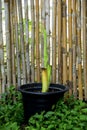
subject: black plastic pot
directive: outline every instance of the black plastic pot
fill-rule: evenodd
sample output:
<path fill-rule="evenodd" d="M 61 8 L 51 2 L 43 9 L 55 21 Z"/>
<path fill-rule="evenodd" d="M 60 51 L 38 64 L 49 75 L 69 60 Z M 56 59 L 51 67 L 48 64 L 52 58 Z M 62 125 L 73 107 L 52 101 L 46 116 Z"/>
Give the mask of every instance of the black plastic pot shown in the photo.
<path fill-rule="evenodd" d="M 24 113 L 25 121 L 27 122 L 29 118 L 30 117 L 36 113 L 38 112 L 38 113 L 44 110 L 47 111 L 49 111 L 51 109 L 52 105 L 56 103 L 61 97 L 63 97 L 65 92 L 68 91 L 68 88 L 62 85 L 58 84 L 50 84 L 49 91 L 50 92 L 43 93 L 41 92 L 41 88 L 42 84 L 40 83 L 30 83 L 32 84 L 27 84 L 20 86 L 19 90 L 22 94 L 23 100 L 24 109 Z"/>

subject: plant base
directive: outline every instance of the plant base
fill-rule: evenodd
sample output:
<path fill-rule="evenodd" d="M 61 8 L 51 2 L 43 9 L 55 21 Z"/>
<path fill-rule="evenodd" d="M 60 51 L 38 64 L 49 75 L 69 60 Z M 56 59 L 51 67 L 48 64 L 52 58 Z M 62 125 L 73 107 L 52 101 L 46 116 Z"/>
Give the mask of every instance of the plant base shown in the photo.
<path fill-rule="evenodd" d="M 29 118 L 30 117 L 36 113 L 38 113 L 44 110 L 47 111 L 51 110 L 52 105 L 56 103 L 61 97 L 63 97 L 65 92 L 68 91 L 68 88 L 62 85 L 58 84 L 50 84 L 49 91 L 49 92 L 42 93 L 41 90 L 41 88 L 42 84 L 40 83 L 30 83 L 32 84 L 27 84 L 20 86 L 19 90 L 22 94 L 23 99 L 24 111 L 25 122 L 27 122 Z"/>

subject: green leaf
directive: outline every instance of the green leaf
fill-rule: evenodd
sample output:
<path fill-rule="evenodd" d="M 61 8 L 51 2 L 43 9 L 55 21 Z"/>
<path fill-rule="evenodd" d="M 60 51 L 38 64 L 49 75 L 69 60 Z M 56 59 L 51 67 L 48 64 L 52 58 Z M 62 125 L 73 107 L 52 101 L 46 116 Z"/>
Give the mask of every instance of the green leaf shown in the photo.
<path fill-rule="evenodd" d="M 53 111 L 49 111 L 43 116 L 47 118 L 50 116 L 53 116 L 54 114 L 54 112 Z"/>
<path fill-rule="evenodd" d="M 81 109 L 81 112 L 87 114 L 87 108 L 83 108 L 85 109 Z"/>
<path fill-rule="evenodd" d="M 46 128 L 42 127 L 41 126 L 41 130 L 46 130 Z"/>
<path fill-rule="evenodd" d="M 55 128 L 54 127 L 54 126 L 55 125 L 51 124 L 46 128 L 50 130 Z"/>
<path fill-rule="evenodd" d="M 87 121 L 87 115 L 80 115 L 79 117 L 80 121 Z"/>
<path fill-rule="evenodd" d="M 16 122 L 9 122 L 7 123 L 1 127 L 0 126 L 0 130 L 19 130 L 19 127 Z"/>
<path fill-rule="evenodd" d="M 36 122 L 36 128 L 39 130 L 41 124 L 38 122 Z"/>
<path fill-rule="evenodd" d="M 52 110 L 54 110 L 56 106 L 54 105 L 52 105 Z"/>
<path fill-rule="evenodd" d="M 73 130 L 82 130 L 80 128 L 76 127 L 77 128 L 73 127 Z"/>
<path fill-rule="evenodd" d="M 27 126 L 23 129 L 26 130 L 37 130 L 37 128 L 35 128 L 32 126 Z"/>

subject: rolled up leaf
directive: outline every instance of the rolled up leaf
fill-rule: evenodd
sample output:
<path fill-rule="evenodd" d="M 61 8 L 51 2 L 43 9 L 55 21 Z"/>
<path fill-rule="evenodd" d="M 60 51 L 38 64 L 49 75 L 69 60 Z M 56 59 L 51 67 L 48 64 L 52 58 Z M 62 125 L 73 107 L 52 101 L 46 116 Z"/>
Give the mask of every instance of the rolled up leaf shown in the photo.
<path fill-rule="evenodd" d="M 48 63 L 48 57 L 47 44 L 47 35 L 46 30 L 42 27 L 44 39 L 44 68 L 42 68 L 42 92 L 47 92 L 49 88 L 50 81 L 51 77 L 51 67 Z"/>
<path fill-rule="evenodd" d="M 47 92 L 48 90 L 48 78 L 47 69 L 43 68 L 42 71 L 42 92 Z"/>

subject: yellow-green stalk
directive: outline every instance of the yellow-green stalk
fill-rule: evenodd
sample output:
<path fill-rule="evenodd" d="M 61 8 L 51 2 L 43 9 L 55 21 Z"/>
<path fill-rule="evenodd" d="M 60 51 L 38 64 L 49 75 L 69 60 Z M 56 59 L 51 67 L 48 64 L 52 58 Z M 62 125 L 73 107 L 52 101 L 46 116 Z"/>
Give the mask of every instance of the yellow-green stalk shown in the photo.
<path fill-rule="evenodd" d="M 50 80 L 51 74 L 51 67 L 48 63 L 48 58 L 47 45 L 47 34 L 45 29 L 43 28 L 42 27 L 44 39 L 44 68 L 42 68 L 42 92 L 47 92 L 49 89 Z"/>
<path fill-rule="evenodd" d="M 42 69 L 42 92 L 47 92 L 48 90 L 48 86 L 47 88 L 48 84 L 48 78 L 47 73 L 47 69 L 43 68 Z"/>

